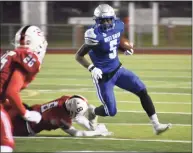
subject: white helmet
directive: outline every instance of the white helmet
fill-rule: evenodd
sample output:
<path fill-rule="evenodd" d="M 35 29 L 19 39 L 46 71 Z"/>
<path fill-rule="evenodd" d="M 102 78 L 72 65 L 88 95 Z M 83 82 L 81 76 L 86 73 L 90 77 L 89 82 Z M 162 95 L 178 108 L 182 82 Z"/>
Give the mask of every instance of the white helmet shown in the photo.
<path fill-rule="evenodd" d="M 43 32 L 39 27 L 31 25 L 27 25 L 20 28 L 17 32 L 15 36 L 15 44 L 14 42 L 15 48 L 21 47 L 25 47 L 29 48 L 29 49 L 37 54 L 40 59 L 41 62 L 45 54 L 47 47 L 48 44 Z"/>
<path fill-rule="evenodd" d="M 113 28 L 113 25 L 116 18 L 115 12 L 114 10 L 110 5 L 106 4 L 100 4 L 94 11 L 94 20 L 95 20 L 97 25 L 103 30 L 107 30 Z M 109 24 L 105 24 L 107 25 L 101 23 L 101 22 L 99 21 L 103 19 L 111 19 L 112 21 L 113 22 Z"/>
<path fill-rule="evenodd" d="M 86 112 L 88 109 L 88 103 L 86 99 L 87 98 L 82 97 L 84 96 L 77 95 L 75 95 L 71 97 L 65 102 L 67 110 L 71 113 L 70 114 L 71 118 L 75 118 L 78 115 L 84 116 Z"/>

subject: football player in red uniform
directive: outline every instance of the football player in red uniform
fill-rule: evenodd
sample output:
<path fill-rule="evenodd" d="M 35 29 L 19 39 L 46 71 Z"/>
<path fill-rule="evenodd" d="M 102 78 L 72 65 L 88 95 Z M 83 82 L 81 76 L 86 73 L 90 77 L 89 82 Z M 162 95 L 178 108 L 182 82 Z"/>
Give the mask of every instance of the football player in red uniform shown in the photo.
<path fill-rule="evenodd" d="M 41 115 L 40 112 L 27 110 L 23 105 L 20 95 L 20 91 L 28 86 L 30 82 L 34 79 L 36 75 L 39 71 L 47 48 L 48 43 L 47 42 L 43 32 L 39 28 L 35 26 L 28 25 L 23 27 L 19 29 L 15 36 L 15 48 L 13 51 L 9 51 L 2 56 L 1 55 L 0 76 L 1 74 L 0 81 L 0 113 L 1 137 L 0 142 L 1 152 L 12 152 L 14 147 L 14 141 L 12 135 L 12 124 L 9 116 L 4 108 L 5 101 L 9 101 L 13 108 L 19 112 L 19 113 L 25 120 L 36 123 L 39 123 L 41 119 Z"/>
<path fill-rule="evenodd" d="M 49 130 L 47 131 L 54 130 L 60 128 L 65 132 L 72 136 L 106 136 L 111 134 L 106 128 L 104 124 L 102 124 L 94 125 L 93 121 L 89 121 L 89 117 L 88 119 L 89 113 L 89 108 L 95 106 L 90 106 L 88 103 L 87 99 L 82 96 L 78 95 L 75 95 L 71 96 L 63 96 L 59 98 L 43 104 L 36 104 L 30 107 L 28 105 L 24 104 L 27 109 L 29 110 L 38 111 L 42 116 L 42 120 L 37 124 L 24 120 L 13 107 L 9 104 L 5 105 L 5 109 L 8 113 L 10 117 L 13 124 L 13 135 L 16 136 L 32 136 L 44 130 Z M 72 125 L 72 120 L 76 122 L 80 125 L 87 129 L 89 131 L 83 131 L 75 129 Z"/>

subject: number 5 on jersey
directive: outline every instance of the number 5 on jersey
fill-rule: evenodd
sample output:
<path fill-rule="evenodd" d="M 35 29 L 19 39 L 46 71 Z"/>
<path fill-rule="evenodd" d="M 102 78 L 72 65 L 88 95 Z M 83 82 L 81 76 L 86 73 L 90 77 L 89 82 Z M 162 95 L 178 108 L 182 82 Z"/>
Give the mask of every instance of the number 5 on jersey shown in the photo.
<path fill-rule="evenodd" d="M 110 47 L 110 51 L 113 53 L 109 53 L 109 58 L 112 59 L 116 58 L 117 54 L 117 39 L 115 39 L 109 42 Z"/>

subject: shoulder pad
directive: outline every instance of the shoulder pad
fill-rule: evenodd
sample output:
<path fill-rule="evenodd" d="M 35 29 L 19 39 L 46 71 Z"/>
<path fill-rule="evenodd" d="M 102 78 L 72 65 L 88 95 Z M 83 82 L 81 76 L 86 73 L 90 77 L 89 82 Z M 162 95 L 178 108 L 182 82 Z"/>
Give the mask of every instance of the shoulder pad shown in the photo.
<path fill-rule="evenodd" d="M 92 28 L 88 29 L 85 33 L 85 38 L 89 38 L 96 39 L 97 37 L 97 36 L 94 32 L 94 30 L 95 29 Z"/>
<path fill-rule="evenodd" d="M 92 45 L 97 45 L 99 41 L 97 39 L 97 35 L 95 33 L 93 28 L 91 28 L 86 31 L 84 36 L 85 40 L 85 44 Z"/>

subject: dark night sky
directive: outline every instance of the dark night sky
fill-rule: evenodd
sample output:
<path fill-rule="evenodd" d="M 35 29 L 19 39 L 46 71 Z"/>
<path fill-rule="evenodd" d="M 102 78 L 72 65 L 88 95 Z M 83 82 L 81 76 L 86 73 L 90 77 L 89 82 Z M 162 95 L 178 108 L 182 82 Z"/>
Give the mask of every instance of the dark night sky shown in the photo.
<path fill-rule="evenodd" d="M 93 13 L 93 9 L 100 3 L 103 3 L 103 1 L 49 1 L 47 6 L 48 10 L 48 23 L 65 23 L 66 19 L 70 16 L 89 16 L 91 17 Z M 161 2 L 159 6 L 160 8 L 160 13 L 163 17 L 166 13 L 166 16 L 180 17 L 184 17 L 186 16 L 191 17 L 192 13 L 192 6 L 191 1 L 183 1 L 173 2 L 175 1 L 169 2 Z M 21 19 L 20 14 L 20 2 L 18 1 L 1 1 L 0 4 L 0 19 L 1 23 L 20 23 Z M 143 2 L 137 1 L 136 4 L 137 6 L 150 7 L 149 2 Z M 125 2 L 120 2 L 122 3 L 121 10 L 126 10 L 128 6 L 123 4 L 128 2 L 123 1 Z M 112 5 L 112 1 L 105 1 L 105 3 Z"/>

